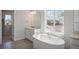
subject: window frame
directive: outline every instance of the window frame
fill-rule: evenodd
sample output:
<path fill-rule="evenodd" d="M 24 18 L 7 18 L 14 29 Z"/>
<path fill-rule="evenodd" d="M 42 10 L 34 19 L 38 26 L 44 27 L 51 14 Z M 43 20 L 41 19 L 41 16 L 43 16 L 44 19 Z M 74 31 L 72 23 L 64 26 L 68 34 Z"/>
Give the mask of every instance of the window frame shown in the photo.
<path fill-rule="evenodd" d="M 55 20 L 54 21 L 53 19 L 54 23 L 52 26 L 54 26 L 54 31 L 53 30 L 52 34 L 55 34 L 57 36 L 64 36 L 64 32 L 60 32 L 55 31 L 56 29 Z M 54 19 L 55 19 L 56 15 L 55 17 L 55 11 L 59 11 L 57 10 L 52 10 L 50 11 L 54 11 Z M 46 18 L 46 22 L 48 20 L 47 16 Z M 45 11 L 49 11 L 51 10 L 47 10 Z M 64 13 L 64 10 L 60 10 L 63 11 Z M 48 32 L 52 33 L 50 31 Z M 46 12 L 45 14 L 47 14 Z M 64 31 L 64 29 L 62 30 Z M 63 17 L 64 17 L 64 16 L 63 15 Z M 48 25 L 48 24 L 47 23 L 47 25 Z M 64 24 L 63 25 L 64 27 Z"/>

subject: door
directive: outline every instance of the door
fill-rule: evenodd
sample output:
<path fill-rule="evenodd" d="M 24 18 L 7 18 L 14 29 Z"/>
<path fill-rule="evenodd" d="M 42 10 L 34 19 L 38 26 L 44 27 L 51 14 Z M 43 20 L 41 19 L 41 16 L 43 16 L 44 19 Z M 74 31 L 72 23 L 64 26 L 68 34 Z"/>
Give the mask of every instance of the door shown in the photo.
<path fill-rule="evenodd" d="M 13 16 L 11 11 L 4 11 L 3 10 L 2 15 L 3 13 L 2 18 L 3 16 L 2 21 L 2 40 L 3 42 L 12 41 L 13 35 L 12 36 L 13 30 L 12 32 L 13 28 Z"/>

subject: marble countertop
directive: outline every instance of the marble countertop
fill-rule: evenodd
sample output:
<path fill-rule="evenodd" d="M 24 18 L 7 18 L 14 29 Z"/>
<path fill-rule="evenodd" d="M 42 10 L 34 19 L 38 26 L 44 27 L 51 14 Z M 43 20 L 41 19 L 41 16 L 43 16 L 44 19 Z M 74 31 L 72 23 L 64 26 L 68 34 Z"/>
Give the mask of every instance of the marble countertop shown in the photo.
<path fill-rule="evenodd" d="M 75 33 L 73 33 L 70 37 L 74 39 L 78 39 L 79 41 L 79 32 Z"/>

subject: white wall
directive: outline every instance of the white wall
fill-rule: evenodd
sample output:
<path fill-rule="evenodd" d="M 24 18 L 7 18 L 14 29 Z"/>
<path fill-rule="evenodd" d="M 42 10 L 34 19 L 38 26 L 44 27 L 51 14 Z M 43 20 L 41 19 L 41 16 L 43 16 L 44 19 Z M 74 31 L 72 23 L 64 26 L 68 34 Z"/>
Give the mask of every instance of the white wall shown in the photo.
<path fill-rule="evenodd" d="M 0 44 L 2 44 L 2 11 L 0 9 Z"/>
<path fill-rule="evenodd" d="M 47 19 L 46 10 L 42 10 L 41 13 L 41 32 L 45 32 L 45 30 L 47 27 Z"/>
<path fill-rule="evenodd" d="M 40 28 L 41 26 L 41 11 L 38 10 L 36 15 L 35 16 L 35 26 L 36 28 Z"/>
<path fill-rule="evenodd" d="M 18 40 L 26 38 L 25 37 L 24 30 L 25 26 L 25 22 L 26 18 L 25 13 L 27 11 L 15 10 L 14 13 L 14 40 Z"/>
<path fill-rule="evenodd" d="M 26 14 L 26 27 L 29 27 L 34 26 L 36 28 L 40 28 L 41 24 L 40 26 L 41 22 L 41 19 L 40 21 L 41 17 L 41 14 L 39 10 L 35 12 L 37 13 L 34 15 L 30 14 L 31 12 L 32 11 L 28 11 Z"/>
<path fill-rule="evenodd" d="M 24 32 L 25 28 L 26 27 L 30 27 L 31 25 L 31 19 L 33 21 L 32 25 L 34 25 L 36 29 L 37 28 L 40 28 L 40 24 L 41 24 L 40 18 L 41 16 L 40 11 L 37 11 L 36 15 L 33 17 L 30 15 L 29 16 L 29 11 L 27 10 L 15 10 L 14 13 L 14 40 L 18 40 L 26 38 L 25 37 L 25 30 Z"/>

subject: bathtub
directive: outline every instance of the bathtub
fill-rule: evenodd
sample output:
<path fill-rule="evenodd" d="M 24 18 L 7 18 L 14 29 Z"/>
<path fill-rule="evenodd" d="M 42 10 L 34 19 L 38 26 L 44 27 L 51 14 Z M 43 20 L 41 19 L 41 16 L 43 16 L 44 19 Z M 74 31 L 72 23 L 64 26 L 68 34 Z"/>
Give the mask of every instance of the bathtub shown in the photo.
<path fill-rule="evenodd" d="M 34 34 L 33 37 L 34 38 L 33 41 L 33 48 L 36 49 L 64 49 L 65 45 L 65 41 L 62 39 L 58 37 L 46 34 Z"/>

